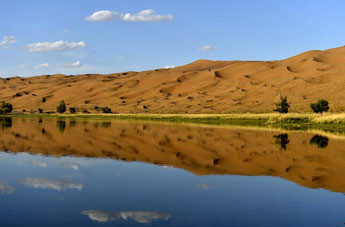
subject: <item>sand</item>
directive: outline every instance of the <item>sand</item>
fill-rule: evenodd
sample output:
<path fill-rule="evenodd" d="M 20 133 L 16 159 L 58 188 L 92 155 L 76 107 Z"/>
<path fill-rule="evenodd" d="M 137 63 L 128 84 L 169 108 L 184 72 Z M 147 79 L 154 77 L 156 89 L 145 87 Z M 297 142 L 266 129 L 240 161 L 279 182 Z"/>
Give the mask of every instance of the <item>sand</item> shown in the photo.
<path fill-rule="evenodd" d="M 2 125 L 0 141 L 0 150 L 11 152 L 25 152 L 36 154 L 56 156 L 103 157 L 127 161 L 138 161 L 184 169 L 198 175 L 223 174 L 277 176 L 310 188 L 323 188 L 338 192 L 345 193 L 345 155 L 344 151 L 345 139 L 329 137 L 328 145 L 321 148 L 310 142 L 316 133 L 296 131 L 282 132 L 277 130 L 224 127 L 191 125 L 138 122 L 112 121 L 107 122 L 49 118 L 13 118 L 12 124 Z M 286 146 L 286 151 L 277 141 L 277 136 L 287 133 L 289 141 Z"/>
<path fill-rule="evenodd" d="M 323 51 L 309 51 L 290 58 L 278 61 L 219 61 L 199 60 L 189 64 L 171 69 L 158 69 L 149 71 L 117 73 L 106 75 L 99 75 L 93 74 L 70 76 L 62 75 L 46 75 L 27 78 L 14 78 L 0 79 L 0 100 L 12 103 L 15 111 L 37 112 L 39 107 L 46 112 L 55 112 L 57 103 L 63 98 L 69 107 L 75 107 L 80 110 L 86 109 L 92 113 L 96 113 L 95 106 L 107 106 L 117 113 L 218 113 L 271 112 L 279 90 L 283 95 L 287 95 L 292 107 L 291 112 L 311 112 L 309 104 L 323 98 L 329 101 L 332 112 L 340 112 L 345 110 L 345 47 L 340 47 Z"/>

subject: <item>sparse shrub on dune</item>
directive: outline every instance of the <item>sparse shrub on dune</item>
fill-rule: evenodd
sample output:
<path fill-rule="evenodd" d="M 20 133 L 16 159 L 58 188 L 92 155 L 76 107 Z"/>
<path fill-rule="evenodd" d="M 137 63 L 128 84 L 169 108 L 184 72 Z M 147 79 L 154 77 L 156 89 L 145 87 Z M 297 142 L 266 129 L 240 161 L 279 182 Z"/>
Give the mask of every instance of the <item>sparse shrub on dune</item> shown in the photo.
<path fill-rule="evenodd" d="M 64 113 L 66 110 L 66 106 L 64 100 L 61 100 L 57 107 L 57 112 L 60 113 Z"/>
<path fill-rule="evenodd" d="M 325 99 L 321 99 L 316 103 L 311 103 L 310 106 L 312 110 L 316 113 L 320 113 L 322 115 L 323 112 L 327 112 L 329 109 L 329 105 L 328 101 L 324 100 Z"/>
<path fill-rule="evenodd" d="M 288 113 L 290 106 L 290 105 L 287 100 L 287 97 L 280 94 L 279 97 L 279 102 L 275 103 L 276 109 L 275 107 L 274 111 L 279 113 L 281 114 L 285 114 Z"/>
<path fill-rule="evenodd" d="M 43 113 L 43 109 L 39 108 L 38 107 L 38 111 L 40 114 Z"/>
<path fill-rule="evenodd" d="M 90 112 L 88 110 L 84 108 L 82 111 L 82 113 L 87 114 Z"/>
<path fill-rule="evenodd" d="M 3 102 L 0 108 L 0 114 L 8 114 L 12 112 L 13 108 L 12 104 L 4 102 Z"/>
<path fill-rule="evenodd" d="M 70 107 L 69 110 L 71 114 L 77 113 L 76 112 L 76 108 L 74 107 Z"/>
<path fill-rule="evenodd" d="M 111 108 L 110 108 L 106 106 L 105 107 L 101 107 L 102 112 L 105 113 L 112 113 L 112 112 Z"/>

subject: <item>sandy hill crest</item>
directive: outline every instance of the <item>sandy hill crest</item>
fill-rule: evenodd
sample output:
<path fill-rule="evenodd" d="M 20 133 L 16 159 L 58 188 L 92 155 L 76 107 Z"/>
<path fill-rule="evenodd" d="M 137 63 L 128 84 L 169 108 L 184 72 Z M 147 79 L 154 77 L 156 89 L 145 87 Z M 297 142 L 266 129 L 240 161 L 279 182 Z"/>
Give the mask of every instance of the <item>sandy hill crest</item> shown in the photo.
<path fill-rule="evenodd" d="M 45 111 L 55 111 L 59 100 L 64 99 L 68 107 L 74 106 L 80 110 L 86 109 L 90 112 L 97 112 L 95 106 L 109 106 L 114 112 L 123 113 L 231 113 L 254 112 L 272 112 L 273 103 L 279 90 L 286 95 L 291 103 L 293 112 L 310 112 L 309 104 L 321 98 L 327 99 L 331 105 L 331 111 L 337 112 L 345 110 L 345 46 L 324 51 L 312 50 L 287 59 L 276 61 L 219 61 L 199 60 L 189 64 L 171 69 L 158 69 L 149 71 L 116 73 L 107 75 L 90 74 L 73 76 L 57 75 L 49 75 L 24 78 L 17 77 L 0 79 L 0 100 L 8 101 L 14 105 L 15 111 L 37 111 L 39 107 Z"/>

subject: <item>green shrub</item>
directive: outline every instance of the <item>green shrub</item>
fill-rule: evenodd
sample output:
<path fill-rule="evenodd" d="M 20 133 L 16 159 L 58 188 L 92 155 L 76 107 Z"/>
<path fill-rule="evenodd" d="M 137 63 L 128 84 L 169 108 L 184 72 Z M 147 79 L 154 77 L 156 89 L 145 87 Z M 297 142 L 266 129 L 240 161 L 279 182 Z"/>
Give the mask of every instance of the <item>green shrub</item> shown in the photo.
<path fill-rule="evenodd" d="M 12 104 L 4 102 L 3 102 L 0 108 L 0 114 L 8 114 L 12 112 L 13 108 Z"/>
<path fill-rule="evenodd" d="M 110 108 L 106 106 L 107 107 L 101 107 L 102 112 L 105 113 L 112 113 L 112 112 L 111 108 Z"/>
<path fill-rule="evenodd" d="M 64 100 L 61 100 L 57 107 L 57 112 L 60 113 L 64 113 L 66 110 L 66 106 Z"/>
<path fill-rule="evenodd" d="M 289 102 L 288 104 L 287 97 L 285 96 L 281 96 L 280 94 L 279 98 L 279 102 L 277 103 L 275 103 L 276 108 L 273 110 L 276 112 L 280 112 L 278 113 L 284 114 L 288 113 L 288 111 L 290 107 Z"/>
<path fill-rule="evenodd" d="M 69 110 L 71 114 L 77 113 L 76 112 L 76 108 L 74 107 L 70 107 Z"/>
<path fill-rule="evenodd" d="M 310 106 L 312 110 L 316 113 L 320 113 L 322 115 L 323 112 L 327 112 L 329 109 L 329 105 L 328 101 L 324 100 L 325 99 L 321 99 L 316 103 L 311 103 Z"/>

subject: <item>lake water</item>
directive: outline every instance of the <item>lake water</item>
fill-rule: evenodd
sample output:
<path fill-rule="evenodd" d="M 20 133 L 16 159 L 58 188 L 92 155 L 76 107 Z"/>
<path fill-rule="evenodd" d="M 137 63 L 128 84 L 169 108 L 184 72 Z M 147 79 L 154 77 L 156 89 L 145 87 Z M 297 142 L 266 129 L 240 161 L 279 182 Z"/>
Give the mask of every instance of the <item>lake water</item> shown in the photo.
<path fill-rule="evenodd" d="M 281 131 L 273 129 L 156 123 L 129 121 L 107 121 L 47 118 L 0 118 L 0 226 L 237 226 L 345 226 L 345 137 L 320 132 Z"/>

